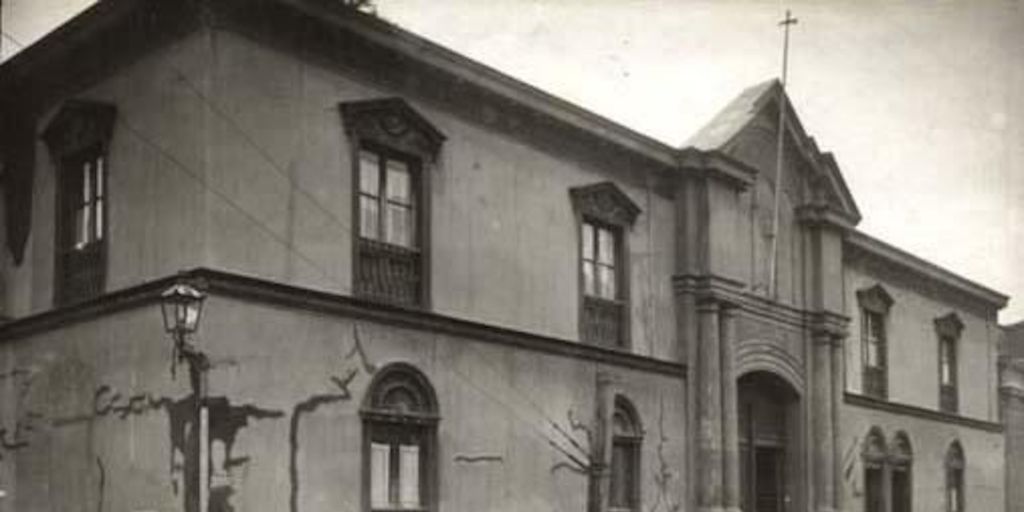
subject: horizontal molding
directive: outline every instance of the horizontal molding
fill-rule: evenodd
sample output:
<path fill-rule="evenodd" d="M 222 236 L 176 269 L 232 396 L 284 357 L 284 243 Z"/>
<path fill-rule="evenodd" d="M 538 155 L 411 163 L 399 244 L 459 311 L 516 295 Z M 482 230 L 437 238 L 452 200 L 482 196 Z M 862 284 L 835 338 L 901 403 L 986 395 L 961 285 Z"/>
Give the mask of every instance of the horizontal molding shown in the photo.
<path fill-rule="evenodd" d="M 943 423 L 963 426 L 994 433 L 1002 433 L 1004 429 L 1003 425 L 999 423 L 976 419 L 958 415 L 946 413 L 930 409 L 882 400 L 855 393 L 844 392 L 844 404 L 868 408 L 906 416 L 910 416 Z"/>
<path fill-rule="evenodd" d="M 859 231 L 852 230 L 844 238 L 844 264 L 875 263 L 874 267 L 880 267 L 893 277 L 922 293 L 926 293 L 947 300 L 954 296 L 987 318 L 1006 305 L 1008 296 L 967 279 L 961 276 Z"/>
<path fill-rule="evenodd" d="M 753 293 L 746 288 L 744 283 L 738 280 L 712 274 L 680 274 L 672 277 L 674 290 L 677 295 L 689 294 L 695 296 L 699 300 L 710 300 L 734 306 L 750 316 L 774 322 L 801 331 L 807 330 L 811 332 L 829 332 L 841 338 L 846 338 L 849 316 L 831 311 L 810 311 L 791 306 Z"/>
<path fill-rule="evenodd" d="M 288 285 L 257 278 L 204 268 L 199 268 L 103 295 L 88 301 L 30 316 L 0 325 L 0 340 L 8 342 L 120 311 L 150 305 L 155 307 L 161 292 L 177 280 L 184 279 L 197 281 L 211 294 L 262 303 L 280 305 L 295 309 L 370 320 L 386 324 L 467 338 L 556 355 L 590 361 L 680 378 L 686 378 L 687 365 L 552 337 L 544 336 L 423 311 L 376 303 L 352 297 Z M 154 329 L 162 329 L 162 325 L 154 324 Z"/>

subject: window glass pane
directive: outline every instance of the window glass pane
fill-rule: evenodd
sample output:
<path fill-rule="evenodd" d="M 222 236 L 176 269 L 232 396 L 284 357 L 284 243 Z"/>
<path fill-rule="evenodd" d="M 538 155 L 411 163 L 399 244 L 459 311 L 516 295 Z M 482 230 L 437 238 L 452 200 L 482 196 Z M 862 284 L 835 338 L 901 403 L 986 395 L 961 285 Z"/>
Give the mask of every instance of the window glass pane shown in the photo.
<path fill-rule="evenodd" d="M 878 347 L 877 343 L 873 340 L 869 339 L 866 344 L 866 365 L 870 367 L 878 367 Z"/>
<path fill-rule="evenodd" d="M 369 151 L 360 151 L 360 162 L 359 166 L 360 170 L 360 191 L 364 193 L 379 197 L 380 193 L 379 176 L 379 156 Z"/>
<path fill-rule="evenodd" d="M 615 242 L 614 233 L 606 229 L 600 228 L 598 231 L 598 258 L 599 262 L 611 265 L 615 265 Z"/>
<path fill-rule="evenodd" d="M 588 223 L 583 223 L 582 228 L 582 238 L 581 242 L 582 248 L 582 255 L 583 259 L 593 261 L 594 259 L 594 227 Z"/>
<path fill-rule="evenodd" d="M 610 267 L 601 265 L 598 267 L 599 271 L 598 282 L 600 287 L 599 294 L 602 298 L 612 299 L 616 299 L 616 279 L 614 267 Z"/>
<path fill-rule="evenodd" d="M 386 212 L 386 241 L 389 243 L 406 247 L 413 247 L 414 233 L 414 224 L 412 218 L 413 213 L 410 207 L 389 203 Z"/>
<path fill-rule="evenodd" d="M 869 335 L 876 340 L 884 340 L 884 326 L 881 315 L 874 313 L 868 313 Z"/>
<path fill-rule="evenodd" d="M 402 508 L 419 508 L 420 504 L 420 478 L 419 474 L 420 458 L 420 447 L 416 445 L 400 445 L 400 469 L 399 480 L 400 486 L 399 501 Z"/>
<path fill-rule="evenodd" d="M 360 235 L 365 238 L 375 239 L 379 239 L 379 204 L 376 199 L 366 196 L 360 195 Z"/>
<path fill-rule="evenodd" d="M 398 202 L 404 204 L 411 204 L 411 181 L 407 165 L 403 162 L 389 159 L 386 163 L 387 171 L 387 196 L 390 201 Z"/>
<path fill-rule="evenodd" d="M 92 183 L 91 179 L 92 175 L 92 166 L 91 162 L 85 162 L 82 169 L 83 174 L 82 197 L 82 204 L 90 202 L 91 198 Z"/>
<path fill-rule="evenodd" d="M 77 210 L 76 211 L 76 228 L 75 249 L 83 249 L 89 242 L 89 238 L 91 233 L 91 205 L 87 204 Z"/>
<path fill-rule="evenodd" d="M 588 261 L 583 261 L 583 270 L 584 292 L 587 295 L 596 295 L 596 291 L 594 269 L 594 264 Z"/>
<path fill-rule="evenodd" d="M 390 484 L 390 447 L 388 444 L 376 443 L 371 443 L 370 492 L 370 499 L 372 508 L 385 508 L 389 505 L 388 492 Z"/>
<path fill-rule="evenodd" d="M 95 203 L 95 235 L 94 240 L 101 240 L 103 237 L 103 232 L 104 202 L 102 198 L 98 198 Z"/>
<path fill-rule="evenodd" d="M 103 157 L 97 157 L 96 164 L 96 188 L 95 197 L 102 197 L 103 193 L 105 168 L 105 162 Z"/>
<path fill-rule="evenodd" d="M 633 458 L 631 446 L 627 443 L 616 442 L 613 446 L 611 463 L 610 500 L 612 507 L 621 508 L 630 508 L 633 504 Z"/>

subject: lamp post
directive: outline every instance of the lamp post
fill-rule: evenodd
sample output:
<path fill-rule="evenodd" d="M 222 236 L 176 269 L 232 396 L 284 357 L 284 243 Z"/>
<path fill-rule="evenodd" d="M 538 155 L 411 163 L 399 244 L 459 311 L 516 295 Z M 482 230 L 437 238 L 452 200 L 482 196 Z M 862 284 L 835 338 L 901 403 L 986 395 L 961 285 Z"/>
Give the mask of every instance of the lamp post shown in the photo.
<path fill-rule="evenodd" d="M 194 403 L 194 412 L 190 451 L 196 458 L 197 470 L 188 475 L 186 463 L 186 477 L 192 493 L 185 493 L 188 497 L 187 510 L 191 512 L 206 512 L 208 503 L 209 462 L 206 449 L 208 445 L 208 412 L 206 408 L 207 386 L 207 372 L 210 366 L 207 356 L 189 342 L 189 338 L 197 331 L 201 317 L 205 294 L 186 283 L 176 283 L 161 294 L 161 307 L 165 329 L 171 336 L 174 344 L 173 351 L 173 365 L 183 361 L 187 364 Z"/>

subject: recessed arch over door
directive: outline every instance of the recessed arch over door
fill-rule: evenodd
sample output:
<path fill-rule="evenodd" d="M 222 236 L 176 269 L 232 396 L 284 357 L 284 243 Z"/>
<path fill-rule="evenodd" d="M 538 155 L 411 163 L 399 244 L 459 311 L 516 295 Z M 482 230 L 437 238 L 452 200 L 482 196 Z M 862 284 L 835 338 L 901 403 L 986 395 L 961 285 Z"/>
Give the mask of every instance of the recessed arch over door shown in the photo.
<path fill-rule="evenodd" d="M 784 512 L 798 510 L 804 491 L 801 481 L 803 442 L 799 395 L 788 380 L 770 372 L 754 371 L 740 376 L 738 384 L 738 409 L 740 449 L 740 483 L 743 510 L 753 512 Z"/>

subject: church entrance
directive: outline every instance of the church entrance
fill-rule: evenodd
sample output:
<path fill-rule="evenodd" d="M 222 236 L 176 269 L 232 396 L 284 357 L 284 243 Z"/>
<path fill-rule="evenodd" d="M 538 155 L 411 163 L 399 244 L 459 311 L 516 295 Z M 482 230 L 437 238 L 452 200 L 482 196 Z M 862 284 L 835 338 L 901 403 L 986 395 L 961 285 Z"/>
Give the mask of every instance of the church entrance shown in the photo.
<path fill-rule="evenodd" d="M 798 463 L 797 438 L 797 395 L 785 381 L 769 373 L 755 372 L 740 377 L 738 388 L 739 397 L 740 471 L 743 510 L 753 512 L 790 512 L 797 509 L 794 500 L 795 468 Z"/>

